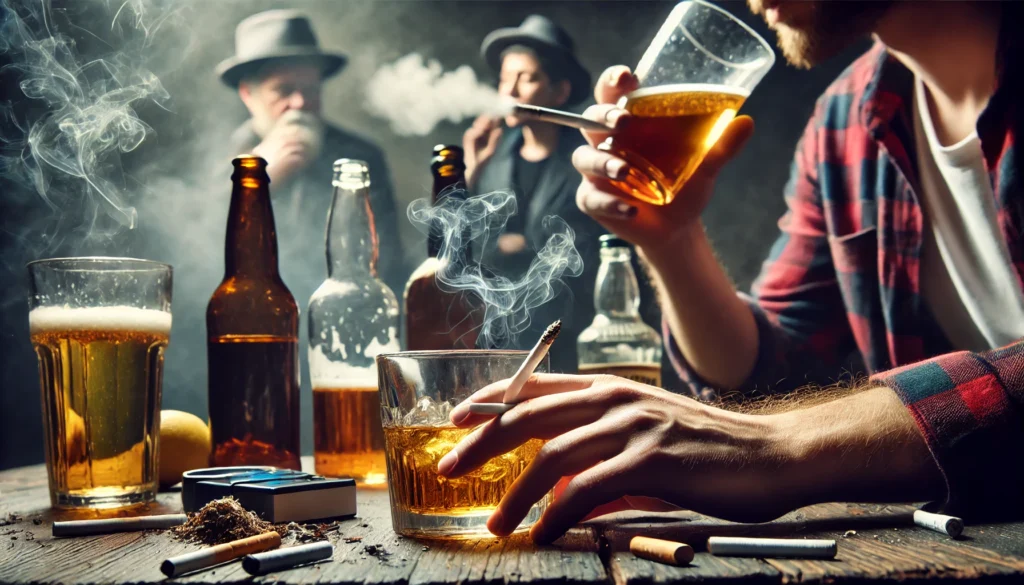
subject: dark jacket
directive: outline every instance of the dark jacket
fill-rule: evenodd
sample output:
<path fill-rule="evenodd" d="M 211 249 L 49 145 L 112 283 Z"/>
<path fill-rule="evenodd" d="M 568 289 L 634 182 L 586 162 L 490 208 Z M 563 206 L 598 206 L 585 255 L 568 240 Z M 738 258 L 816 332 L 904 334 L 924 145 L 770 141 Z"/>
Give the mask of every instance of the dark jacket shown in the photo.
<path fill-rule="evenodd" d="M 559 318 L 563 320 L 563 330 L 551 351 L 552 371 L 576 372 L 576 338 L 591 322 L 594 314 L 593 293 L 599 258 L 597 237 L 604 232 L 602 227 L 579 210 L 574 200 L 582 177 L 571 164 L 572 152 L 585 141 L 577 129 L 563 128 L 559 136 L 558 146 L 545 164 L 533 193 L 518 195 L 523 204 L 518 213 L 525 213 L 525 234 L 529 250 L 519 258 L 509 258 L 494 250 L 484 252 L 483 262 L 500 274 L 513 277 L 518 275 L 544 244 L 549 234 L 544 228 L 543 221 L 546 216 L 555 215 L 566 221 L 575 233 L 575 244 L 583 259 L 584 271 L 579 277 L 564 277 L 564 286 L 556 288 L 557 297 L 533 312 L 530 327 L 519 335 L 515 348 L 530 349 L 547 325 Z M 507 128 L 504 133 L 492 158 L 481 170 L 474 191 L 484 193 L 512 188 L 515 162 L 523 142 L 522 130 L 518 128 Z"/>

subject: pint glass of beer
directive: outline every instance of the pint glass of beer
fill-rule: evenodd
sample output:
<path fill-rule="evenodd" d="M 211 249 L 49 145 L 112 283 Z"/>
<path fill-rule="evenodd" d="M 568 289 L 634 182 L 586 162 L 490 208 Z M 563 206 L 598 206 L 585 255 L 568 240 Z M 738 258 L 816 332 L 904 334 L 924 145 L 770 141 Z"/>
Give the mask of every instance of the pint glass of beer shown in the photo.
<path fill-rule="evenodd" d="M 378 379 L 393 527 L 397 534 L 414 537 L 457 539 L 491 537 L 485 524 L 504 494 L 537 454 L 543 443 L 540 439 L 530 440 L 512 451 L 491 460 L 476 471 L 456 479 L 443 478 L 437 474 L 437 464 L 452 448 L 473 430 L 453 427 L 448 419 L 451 409 L 487 384 L 513 376 L 527 355 L 522 351 L 467 350 L 403 352 L 377 355 Z M 531 509 L 516 532 L 528 530 L 539 518 L 549 501 L 548 495 Z M 548 360 L 546 356 L 536 371 L 548 371 Z"/>
<path fill-rule="evenodd" d="M 30 263 L 29 327 L 39 364 L 47 468 L 52 506 L 60 508 L 110 508 L 154 500 L 157 487 L 158 440 L 163 356 L 171 328 L 172 269 L 168 265 L 137 259 L 92 257 L 42 260 Z"/>
<path fill-rule="evenodd" d="M 615 182 L 619 188 L 641 200 L 658 205 L 668 204 L 696 169 L 750 94 L 774 63 L 774 52 L 768 43 L 748 26 L 722 9 L 701 0 L 688 0 L 676 5 L 641 59 L 635 71 L 640 87 L 620 100 L 619 106 L 630 112 L 633 118 L 623 130 L 601 144 L 599 148 L 612 152 L 629 163 L 628 175 L 624 180 Z"/>

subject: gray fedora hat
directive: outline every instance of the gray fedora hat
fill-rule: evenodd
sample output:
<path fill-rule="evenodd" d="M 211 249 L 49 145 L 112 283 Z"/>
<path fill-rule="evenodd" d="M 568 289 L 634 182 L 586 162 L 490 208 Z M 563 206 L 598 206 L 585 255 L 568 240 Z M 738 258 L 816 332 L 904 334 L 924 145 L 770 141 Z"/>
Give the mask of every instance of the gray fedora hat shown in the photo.
<path fill-rule="evenodd" d="M 307 60 L 318 63 L 325 77 L 335 74 L 347 63 L 347 56 L 321 51 L 309 19 L 301 13 L 291 10 L 270 10 L 250 16 L 237 25 L 235 36 L 235 55 L 217 64 L 216 71 L 225 84 L 236 88 L 244 76 L 264 65 L 275 60 Z"/>
<path fill-rule="evenodd" d="M 523 45 L 535 50 L 542 56 L 555 59 L 564 69 L 565 74 L 571 85 L 571 92 L 567 103 L 574 104 L 579 103 L 591 95 L 592 90 L 590 73 L 580 64 L 574 53 L 574 42 L 564 29 L 546 17 L 536 14 L 527 16 L 519 26 L 497 29 L 486 36 L 481 47 L 481 54 L 487 64 L 496 71 L 500 71 L 502 53 L 509 47 L 515 45 Z"/>

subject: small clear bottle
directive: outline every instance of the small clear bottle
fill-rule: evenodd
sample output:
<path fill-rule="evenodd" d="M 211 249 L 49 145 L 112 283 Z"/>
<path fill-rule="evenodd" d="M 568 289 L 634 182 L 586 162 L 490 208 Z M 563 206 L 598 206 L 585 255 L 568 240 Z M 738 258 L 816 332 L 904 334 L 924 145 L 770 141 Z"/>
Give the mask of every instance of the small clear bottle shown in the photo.
<path fill-rule="evenodd" d="M 596 314 L 592 323 L 577 338 L 578 368 L 580 374 L 611 374 L 654 386 L 661 387 L 661 363 L 663 350 L 660 334 L 642 320 L 639 311 L 640 300 L 638 280 L 632 266 L 632 251 L 626 241 L 611 235 L 602 235 L 600 239 L 600 263 L 594 294 Z"/>
<path fill-rule="evenodd" d="M 313 393 L 315 470 L 320 475 L 353 477 L 362 486 L 386 485 L 383 429 L 381 425 L 375 358 L 379 353 L 399 351 L 399 306 L 396 296 L 377 275 L 378 243 L 369 196 L 370 180 L 366 162 L 341 158 L 334 164 L 334 196 L 328 217 L 326 243 L 328 277 L 310 298 L 308 319 L 309 329 L 308 361 Z"/>

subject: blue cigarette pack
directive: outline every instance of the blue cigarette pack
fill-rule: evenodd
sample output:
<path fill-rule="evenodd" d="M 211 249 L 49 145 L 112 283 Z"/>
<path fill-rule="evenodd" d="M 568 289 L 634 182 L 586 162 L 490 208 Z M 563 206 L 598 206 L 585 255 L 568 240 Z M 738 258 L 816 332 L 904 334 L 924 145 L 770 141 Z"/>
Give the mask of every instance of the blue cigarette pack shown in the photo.
<path fill-rule="evenodd" d="M 182 485 L 182 503 L 186 512 L 195 512 L 211 501 L 232 495 L 244 507 L 272 523 L 293 522 L 304 522 L 323 519 L 353 517 L 356 513 L 356 489 L 354 480 L 349 478 L 333 479 L 298 471 L 272 468 L 231 467 L 190 470 L 184 474 Z"/>

